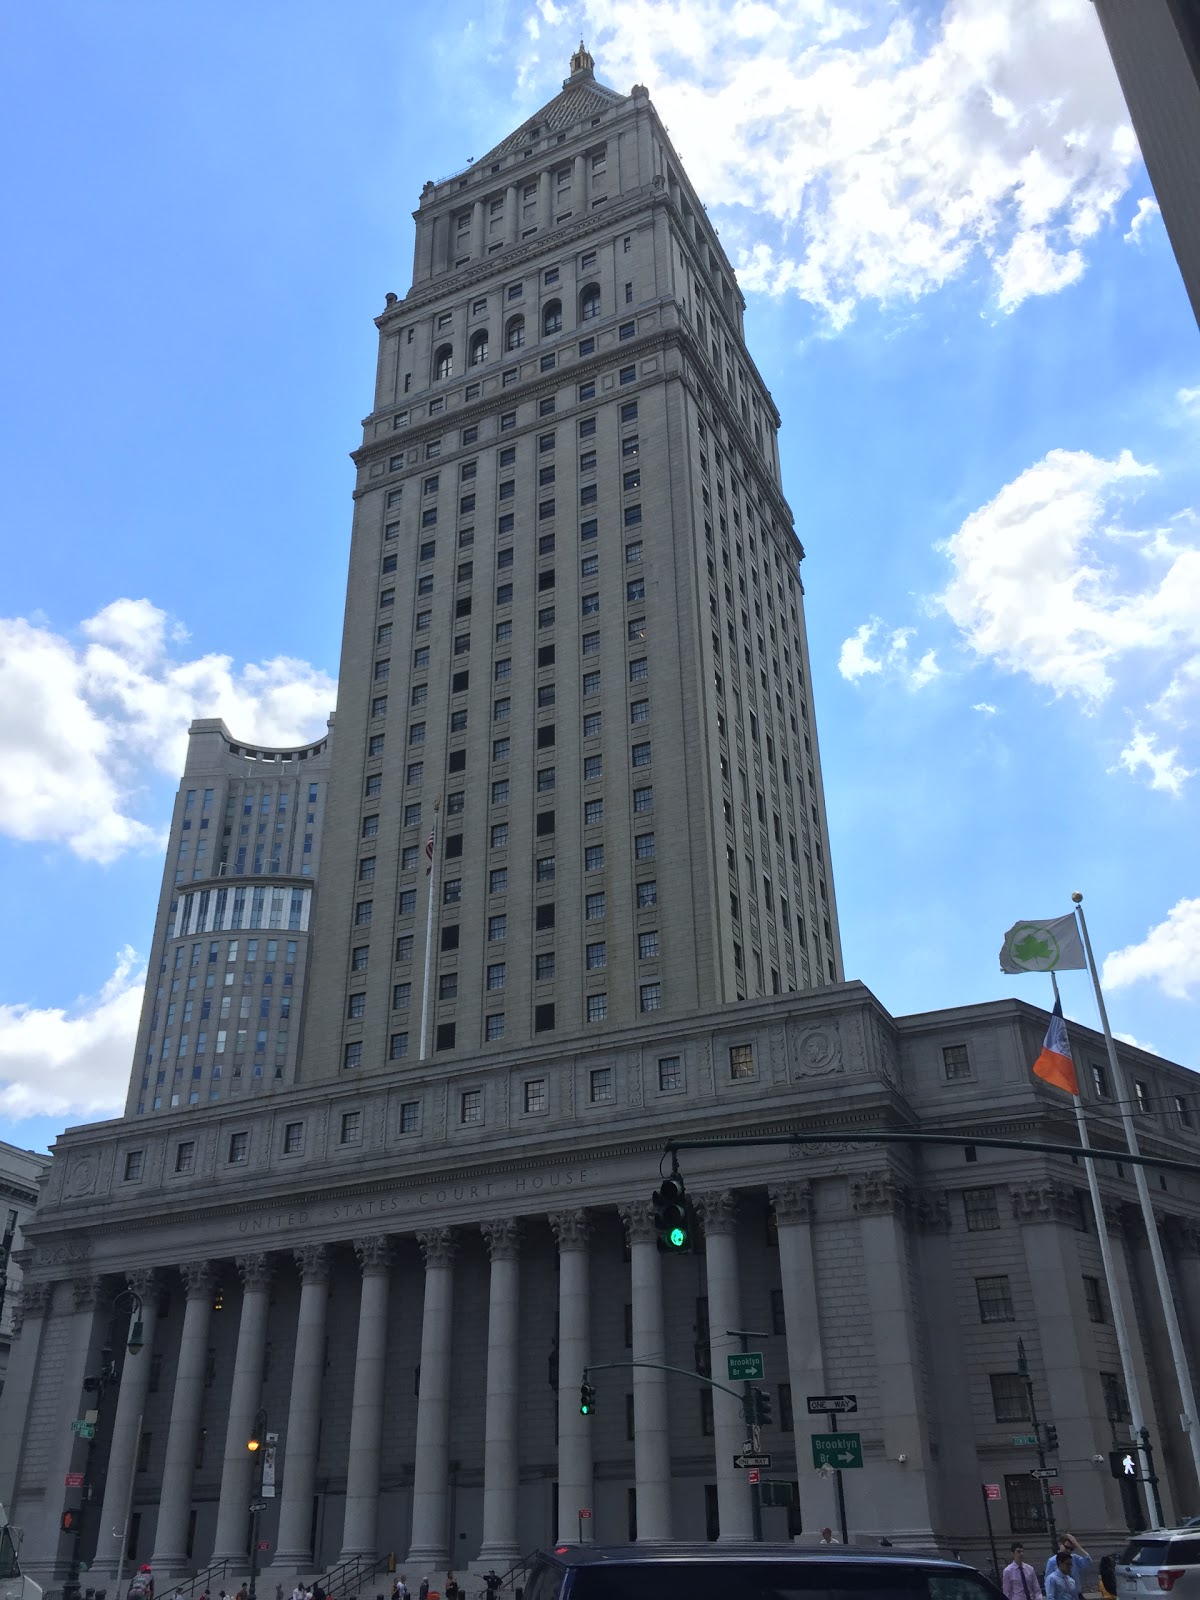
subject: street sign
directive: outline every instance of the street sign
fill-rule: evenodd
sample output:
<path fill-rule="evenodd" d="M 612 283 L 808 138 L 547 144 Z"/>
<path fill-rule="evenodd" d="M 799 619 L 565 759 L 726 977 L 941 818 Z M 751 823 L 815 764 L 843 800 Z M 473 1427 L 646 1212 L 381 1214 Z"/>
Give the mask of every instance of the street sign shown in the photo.
<path fill-rule="evenodd" d="M 591 1519 L 593 1516 L 593 1512 L 591 1508 L 580 1508 L 578 1514 L 581 1519 Z"/>
<path fill-rule="evenodd" d="M 809 1414 L 839 1413 L 853 1413 L 858 1411 L 856 1394 L 844 1394 L 835 1396 L 807 1396 L 807 1409 Z"/>
<path fill-rule="evenodd" d="M 1020 1435 L 1012 1436 L 1012 1444 L 1015 1446 L 1036 1446 L 1037 1442 L 1036 1436 L 1031 1434 Z"/>
<path fill-rule="evenodd" d="M 1029 1475 L 1040 1480 L 1048 1480 L 1058 1477 L 1058 1469 L 1050 1467 L 1039 1467 L 1030 1470 Z"/>
<path fill-rule="evenodd" d="M 862 1468 L 863 1464 L 860 1433 L 841 1433 L 815 1434 L 811 1436 L 813 1464 L 817 1469 L 826 1466 L 837 1469 Z"/>
<path fill-rule="evenodd" d="M 260 1514 L 267 1509 L 265 1500 L 260 1499 L 250 1502 L 249 1509 L 252 1514 Z"/>
<path fill-rule="evenodd" d="M 753 1424 L 751 1431 L 752 1435 L 751 1448 L 753 1452 L 757 1452 L 761 1450 L 762 1446 L 761 1441 L 761 1430 L 759 1424 Z"/>
<path fill-rule="evenodd" d="M 1049 1492 L 1052 1497 L 1061 1498 L 1065 1497 L 1065 1490 L 1062 1485 L 1054 1484 L 1050 1488 Z"/>
<path fill-rule="evenodd" d="M 745 1381 L 764 1378 L 764 1360 L 761 1352 L 745 1352 L 727 1355 L 727 1376 L 729 1381 Z"/>
<path fill-rule="evenodd" d="M 1001 1498 L 1000 1484 L 985 1484 L 984 1487 L 986 1500 L 990 1502 L 998 1502 Z"/>
<path fill-rule="evenodd" d="M 65 1475 L 64 1484 L 66 1488 L 82 1488 L 84 1481 L 84 1474 L 81 1472 L 69 1472 Z"/>
<path fill-rule="evenodd" d="M 269 1551 L 270 1545 L 268 1540 L 259 1540 L 257 1544 L 257 1549 L 261 1552 Z"/>
<path fill-rule="evenodd" d="M 755 1486 L 760 1483 L 760 1473 L 759 1469 L 755 1468 L 748 1471 L 748 1478 L 750 1485 Z"/>
<path fill-rule="evenodd" d="M 753 1452 L 756 1448 L 753 1440 L 751 1439 L 743 1442 L 742 1449 L 743 1452 Z"/>
<path fill-rule="evenodd" d="M 767 1453 L 742 1453 L 733 1457 L 733 1464 L 737 1469 L 758 1468 L 771 1468 L 773 1459 L 772 1455 Z"/>
<path fill-rule="evenodd" d="M 71 1424 L 72 1431 L 78 1436 L 85 1439 L 92 1439 L 95 1435 L 95 1423 L 79 1420 L 73 1420 Z"/>

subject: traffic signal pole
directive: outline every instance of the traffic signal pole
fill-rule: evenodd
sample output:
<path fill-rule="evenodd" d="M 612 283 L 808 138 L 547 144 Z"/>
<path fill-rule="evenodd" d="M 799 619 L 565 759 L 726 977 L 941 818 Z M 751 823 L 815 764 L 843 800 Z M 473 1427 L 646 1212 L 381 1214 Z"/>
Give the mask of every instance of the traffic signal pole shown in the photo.
<path fill-rule="evenodd" d="M 848 1529 L 842 1468 L 835 1468 L 836 1486 L 836 1491 L 841 1537 L 843 1545 L 848 1545 Z M 839 1432 L 836 1412 L 830 1411 L 829 1416 L 830 1432 L 835 1434 Z"/>
<path fill-rule="evenodd" d="M 742 1398 L 743 1412 L 753 1450 L 757 1453 L 760 1447 L 760 1434 L 756 1415 L 754 1385 L 748 1378 L 743 1384 L 743 1394 Z M 751 1504 L 753 1540 L 763 1542 L 761 1490 L 758 1482 L 751 1478 L 749 1485 Z M 726 1330 L 727 1335 L 739 1338 L 742 1354 L 749 1353 L 749 1338 L 763 1340 L 768 1336 L 743 1330 Z"/>

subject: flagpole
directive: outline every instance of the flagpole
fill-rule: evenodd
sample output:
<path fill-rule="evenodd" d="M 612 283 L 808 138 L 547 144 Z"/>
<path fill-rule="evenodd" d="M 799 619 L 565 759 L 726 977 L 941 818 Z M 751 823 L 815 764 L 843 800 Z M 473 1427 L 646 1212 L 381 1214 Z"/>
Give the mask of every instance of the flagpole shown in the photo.
<path fill-rule="evenodd" d="M 1089 1155 L 1084 1162 L 1096 1225 L 1098 1240 L 1130 1414 L 1132 1441 L 1141 1461 L 1141 1481 L 1145 1485 L 1152 1527 L 1156 1529 L 1165 1526 L 1148 1443 L 1140 1394 L 1124 1313 L 1122 1298 L 1117 1280 L 1109 1235 L 1094 1161 Z M 1081 1098 L 1076 1094 L 1071 1097 L 1081 1146 L 1086 1149 L 1090 1144 Z M 1056 974 L 1052 968 L 1050 973 L 1056 1005 L 1061 1003 Z"/>
<path fill-rule="evenodd" d="M 1180 1424 L 1188 1439 L 1196 1475 L 1200 1481 L 1200 1430 L 1197 1426 L 1196 1403 L 1183 1342 L 1144 1167 L 1138 1162 L 1134 1167 L 1134 1176 L 1172 1354 L 1181 1403 Z M 1105 1006 L 1080 893 L 1074 893 L 1072 897 L 1081 930 L 1106 1044 L 1108 1061 L 1129 1151 L 1134 1155 L 1140 1154 L 1136 1128 L 1130 1107 L 1124 1074 L 1119 1062 Z"/>
<path fill-rule="evenodd" d="M 432 937 L 435 905 L 439 886 L 437 825 L 440 802 L 440 795 L 434 805 L 434 818 L 429 842 L 433 847 L 430 855 L 429 880 L 429 890 L 423 976 L 419 1060 L 423 1062 L 427 1054 L 428 1024 Z"/>

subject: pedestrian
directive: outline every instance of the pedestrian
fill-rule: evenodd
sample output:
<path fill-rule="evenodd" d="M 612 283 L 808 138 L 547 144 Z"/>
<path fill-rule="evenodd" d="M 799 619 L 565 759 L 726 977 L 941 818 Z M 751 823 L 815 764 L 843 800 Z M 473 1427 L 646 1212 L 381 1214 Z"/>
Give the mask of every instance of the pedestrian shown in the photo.
<path fill-rule="evenodd" d="M 1062 1547 L 1053 1559 L 1053 1566 L 1046 1579 L 1045 1588 L 1045 1600 L 1079 1600 L 1082 1593 L 1080 1581 L 1075 1577 L 1073 1569 L 1073 1552 L 1068 1548 Z"/>
<path fill-rule="evenodd" d="M 282 1581 L 276 1583 L 276 1600 L 284 1600 L 284 1594 Z M 181 1595 L 178 1600 L 182 1600 Z"/>
<path fill-rule="evenodd" d="M 1117 1585 L 1115 1559 L 1112 1555 L 1102 1556 L 1099 1566 L 1099 1587 L 1102 1600 L 1117 1600 Z"/>
<path fill-rule="evenodd" d="M 1024 1561 L 1024 1549 L 1021 1541 L 1015 1541 L 1011 1547 L 1012 1560 L 1004 1570 L 1002 1577 L 1002 1588 L 1006 1600 L 1043 1600 L 1042 1587 L 1035 1569 Z"/>
<path fill-rule="evenodd" d="M 1086 1576 L 1092 1564 L 1090 1556 L 1070 1532 L 1064 1532 L 1059 1536 L 1058 1549 L 1047 1562 L 1043 1587 L 1048 1598 L 1049 1594 L 1049 1581 L 1056 1564 L 1058 1554 L 1065 1551 L 1070 1559 L 1071 1575 L 1077 1584 L 1081 1594 L 1085 1586 Z"/>
<path fill-rule="evenodd" d="M 298 1577 L 292 1593 L 291 1600 L 306 1600 L 306 1588 Z"/>
<path fill-rule="evenodd" d="M 430 1577 L 423 1577 L 419 1586 L 419 1600 L 427 1600 L 430 1588 Z"/>
<path fill-rule="evenodd" d="M 406 1575 L 402 1573 L 399 1576 L 395 1592 L 395 1600 L 409 1600 L 409 1593 L 406 1582 Z"/>
<path fill-rule="evenodd" d="M 247 1590 L 245 1584 L 244 1584 L 239 1587 L 234 1600 L 248 1600 Z"/>
<path fill-rule="evenodd" d="M 310 1588 L 308 1592 L 308 1600 L 327 1600 L 326 1593 L 322 1587 L 320 1581 L 316 1580 Z"/>
<path fill-rule="evenodd" d="M 501 1582 L 500 1576 L 496 1573 L 494 1569 L 490 1569 L 485 1575 L 485 1581 L 487 1600 L 496 1600 Z"/>
<path fill-rule="evenodd" d="M 446 1577 L 446 1581 L 444 1589 L 445 1600 L 459 1600 L 460 1594 L 460 1587 L 452 1571 L 448 1571 Z"/>
<path fill-rule="evenodd" d="M 840 1542 L 834 1536 L 831 1528 L 825 1527 L 821 1529 L 820 1543 L 827 1546 L 836 1544 Z"/>

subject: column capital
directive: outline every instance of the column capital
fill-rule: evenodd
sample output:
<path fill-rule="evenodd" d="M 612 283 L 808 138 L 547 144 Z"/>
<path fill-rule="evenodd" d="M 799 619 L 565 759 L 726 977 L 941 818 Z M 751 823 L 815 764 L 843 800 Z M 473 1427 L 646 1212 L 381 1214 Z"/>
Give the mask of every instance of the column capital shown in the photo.
<path fill-rule="evenodd" d="M 270 1253 L 264 1252 L 236 1257 L 236 1265 L 242 1280 L 244 1292 L 248 1293 L 252 1291 L 264 1292 L 268 1290 L 274 1267 L 274 1259 Z"/>
<path fill-rule="evenodd" d="M 418 1233 L 417 1237 L 427 1270 L 434 1267 L 453 1265 L 458 1243 L 456 1230 L 451 1227 L 436 1227 Z"/>
<path fill-rule="evenodd" d="M 811 1181 L 789 1181 L 769 1187 L 769 1200 L 779 1225 L 811 1223 L 814 1213 L 814 1191 Z"/>
<path fill-rule="evenodd" d="M 922 1191 L 917 1197 L 915 1212 L 916 1227 L 920 1232 L 928 1234 L 948 1234 L 952 1228 L 949 1196 L 946 1190 Z"/>
<path fill-rule="evenodd" d="M 908 1185 L 899 1180 L 889 1169 L 881 1168 L 865 1174 L 853 1180 L 851 1187 L 852 1209 L 858 1216 L 889 1215 L 907 1218 L 911 1203 L 911 1192 Z"/>
<path fill-rule="evenodd" d="M 625 1228 L 630 1245 L 641 1243 L 656 1243 L 658 1236 L 658 1231 L 655 1225 L 653 1208 L 649 1201 L 639 1200 L 618 1207 L 618 1211 Z"/>
<path fill-rule="evenodd" d="M 548 1218 L 561 1251 L 574 1250 L 587 1250 L 590 1222 L 588 1211 L 583 1208 L 551 1214 Z"/>
<path fill-rule="evenodd" d="M 1187 1218 L 1172 1214 L 1166 1218 L 1165 1229 L 1172 1248 L 1176 1254 L 1184 1256 L 1200 1256 L 1200 1220 Z"/>
<path fill-rule="evenodd" d="M 43 1317 L 50 1307 L 52 1285 L 45 1282 L 31 1283 L 27 1281 L 22 1283 L 14 1304 L 12 1314 L 12 1333 L 14 1340 L 21 1333 L 24 1320 L 28 1317 Z"/>
<path fill-rule="evenodd" d="M 520 1251 L 522 1225 L 520 1218 L 498 1218 L 481 1222 L 480 1226 L 492 1261 L 517 1259 Z"/>
<path fill-rule="evenodd" d="M 731 1234 L 735 1231 L 737 1212 L 737 1196 L 732 1190 L 705 1191 L 696 1196 L 696 1204 L 702 1219 L 706 1237 Z"/>
<path fill-rule="evenodd" d="M 125 1273 L 125 1280 L 129 1289 L 141 1299 L 144 1303 L 157 1297 L 163 1287 L 161 1271 L 157 1268 L 136 1268 Z"/>
<path fill-rule="evenodd" d="M 179 1264 L 179 1271 L 184 1281 L 187 1300 L 208 1298 L 213 1294 L 216 1281 L 215 1263 L 208 1260 L 199 1260 Z"/>
<path fill-rule="evenodd" d="M 330 1261 L 328 1249 L 324 1244 L 308 1244 L 293 1251 L 293 1256 L 299 1270 L 302 1284 L 328 1284 L 330 1276 Z"/>
<path fill-rule="evenodd" d="M 389 1273 L 392 1263 L 392 1248 L 390 1235 L 373 1235 L 355 1239 L 353 1245 L 363 1277 L 385 1275 Z"/>
<path fill-rule="evenodd" d="M 95 1274 L 72 1279 L 72 1287 L 74 1310 L 78 1312 L 94 1308 L 99 1294 L 101 1280 Z"/>
<path fill-rule="evenodd" d="M 1060 1223 L 1078 1227 L 1081 1215 L 1081 1201 L 1078 1192 L 1056 1182 L 1035 1182 L 1030 1184 L 1009 1186 L 1014 1220 L 1023 1223 Z"/>

